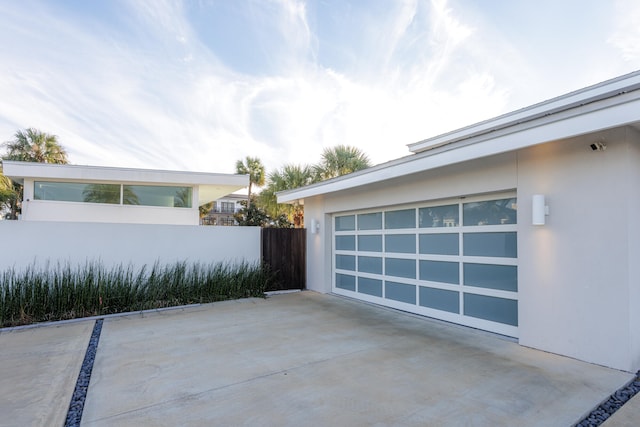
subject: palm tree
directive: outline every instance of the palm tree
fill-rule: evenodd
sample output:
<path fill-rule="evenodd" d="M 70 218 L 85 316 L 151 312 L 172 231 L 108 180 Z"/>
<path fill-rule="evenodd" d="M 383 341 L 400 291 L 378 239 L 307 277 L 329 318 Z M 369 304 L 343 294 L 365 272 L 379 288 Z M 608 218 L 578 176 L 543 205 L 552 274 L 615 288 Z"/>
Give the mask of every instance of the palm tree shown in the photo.
<path fill-rule="evenodd" d="M 302 226 L 303 222 L 303 218 L 302 207 L 297 204 L 291 205 L 277 204 L 276 192 L 297 188 L 314 183 L 317 180 L 313 168 L 306 165 L 297 165 L 289 164 L 269 174 L 269 182 L 265 190 L 261 192 L 259 200 L 261 205 L 271 218 L 276 218 L 284 214 L 298 227 Z"/>
<path fill-rule="evenodd" d="M 316 180 L 313 169 L 306 165 L 301 165 L 287 164 L 282 167 L 281 170 L 277 170 L 269 175 L 270 183 L 274 185 L 276 191 L 282 191 L 302 187 L 314 183 Z"/>
<path fill-rule="evenodd" d="M 261 188 L 265 183 L 265 168 L 260 159 L 255 157 L 246 156 L 245 161 L 239 160 L 236 163 L 236 174 L 248 174 L 250 179 L 248 191 L 248 201 L 251 202 L 252 186 L 255 185 Z"/>
<path fill-rule="evenodd" d="M 67 164 L 68 162 L 66 150 L 58 143 L 57 136 L 45 133 L 33 128 L 29 128 L 23 131 L 19 130 L 15 135 L 15 139 L 4 144 L 7 148 L 7 153 L 3 159 L 30 162 L 61 164 Z"/>
<path fill-rule="evenodd" d="M 331 148 L 324 148 L 322 155 L 322 159 L 320 163 L 314 167 L 315 172 L 321 180 L 325 180 L 350 173 L 367 168 L 371 166 L 368 156 L 359 149 L 355 147 L 344 145 L 338 145 Z"/>
<path fill-rule="evenodd" d="M 11 210 L 12 202 L 13 198 L 15 198 L 15 194 L 14 187 L 12 181 L 3 174 L 0 166 L 0 215 L 7 210 L 10 211 Z"/>
<path fill-rule="evenodd" d="M 45 133 L 33 128 L 29 128 L 23 131 L 19 129 L 14 136 L 14 140 L 1 144 L 7 148 L 7 152 L 2 158 L 5 160 L 59 164 L 67 164 L 68 162 L 66 150 L 57 142 L 57 136 Z M 23 190 L 22 185 L 16 183 L 12 183 L 12 190 L 8 195 L 4 190 L 0 196 L 0 204 L 3 204 L 10 209 L 9 219 L 16 219 L 20 209 L 20 202 L 22 199 Z M 0 187 L 6 187 L 6 181 L 5 184 L 0 183 Z"/>

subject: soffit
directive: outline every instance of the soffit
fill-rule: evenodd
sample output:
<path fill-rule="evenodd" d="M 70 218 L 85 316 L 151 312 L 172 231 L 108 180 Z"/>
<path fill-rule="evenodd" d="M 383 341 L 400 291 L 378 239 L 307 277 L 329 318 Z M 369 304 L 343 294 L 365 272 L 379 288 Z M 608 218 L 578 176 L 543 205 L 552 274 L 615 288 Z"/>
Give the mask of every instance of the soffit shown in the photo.
<path fill-rule="evenodd" d="M 248 183 L 245 185 L 236 186 L 228 185 L 199 185 L 199 205 L 203 205 L 217 200 L 221 198 L 225 197 L 234 192 L 247 187 Z M 244 196 L 245 201 L 247 196 Z"/>

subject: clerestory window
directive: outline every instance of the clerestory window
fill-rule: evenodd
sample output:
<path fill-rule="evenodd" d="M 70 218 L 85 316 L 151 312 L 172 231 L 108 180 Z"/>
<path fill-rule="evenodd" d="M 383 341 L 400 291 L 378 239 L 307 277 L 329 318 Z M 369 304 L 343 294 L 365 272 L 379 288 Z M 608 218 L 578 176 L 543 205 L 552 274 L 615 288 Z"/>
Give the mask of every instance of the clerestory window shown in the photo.
<path fill-rule="evenodd" d="M 152 206 L 165 207 L 192 208 L 193 187 L 175 186 L 131 185 L 93 183 L 35 181 L 34 186 L 34 200 L 42 200 L 76 202 Z"/>

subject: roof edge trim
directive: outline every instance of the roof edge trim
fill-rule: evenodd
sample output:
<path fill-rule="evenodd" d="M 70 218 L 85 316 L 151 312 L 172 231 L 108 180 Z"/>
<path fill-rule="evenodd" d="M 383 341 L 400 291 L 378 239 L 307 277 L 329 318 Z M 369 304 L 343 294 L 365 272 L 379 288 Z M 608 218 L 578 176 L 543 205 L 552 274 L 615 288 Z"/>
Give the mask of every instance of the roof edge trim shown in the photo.
<path fill-rule="evenodd" d="M 561 112 L 570 109 L 612 97 L 631 91 L 640 89 L 640 70 L 621 76 L 581 89 L 511 112 L 449 132 L 407 145 L 411 152 L 418 153 L 499 130 Z"/>

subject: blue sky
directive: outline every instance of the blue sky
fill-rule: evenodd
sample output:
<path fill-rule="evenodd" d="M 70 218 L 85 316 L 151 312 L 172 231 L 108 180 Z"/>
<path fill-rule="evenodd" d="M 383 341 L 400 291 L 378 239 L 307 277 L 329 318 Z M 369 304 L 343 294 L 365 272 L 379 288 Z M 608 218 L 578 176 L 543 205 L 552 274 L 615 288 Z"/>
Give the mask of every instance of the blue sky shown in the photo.
<path fill-rule="evenodd" d="M 195 0 L 189 1 L 141 0 L 7 0 L 0 2 L 0 141 L 10 141 L 17 130 L 32 126 L 58 136 L 73 164 L 82 164 L 233 173 L 235 161 L 247 155 L 260 157 L 269 171 L 288 163 L 316 163 L 323 148 L 345 143 L 362 149 L 376 164 L 409 154 L 405 145 L 640 69 L 640 3 L 635 0 L 395 0 Z"/>

